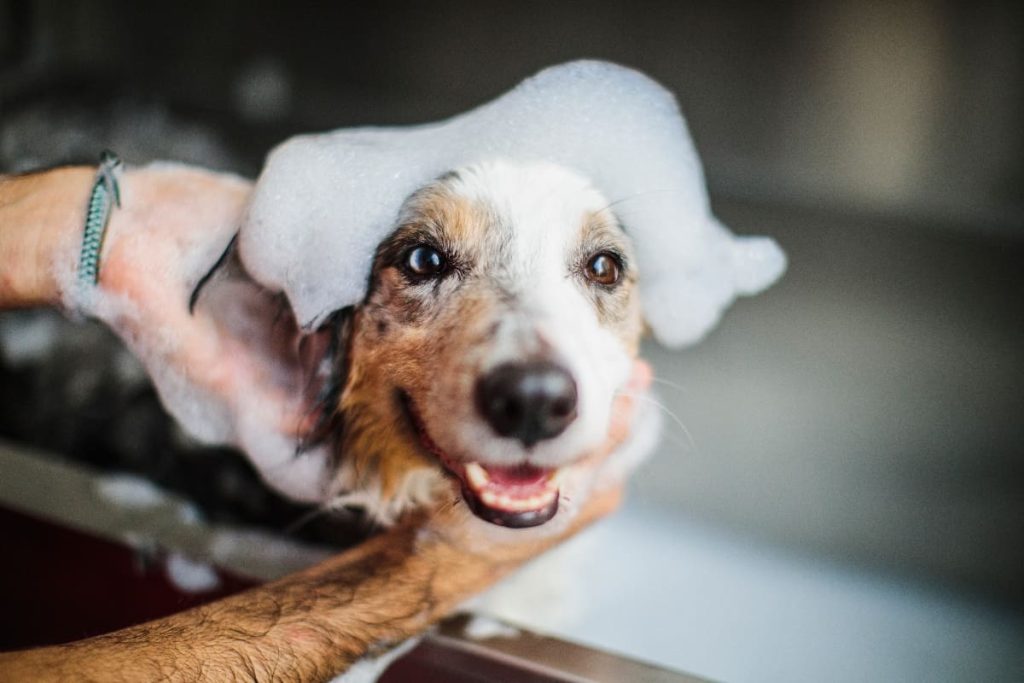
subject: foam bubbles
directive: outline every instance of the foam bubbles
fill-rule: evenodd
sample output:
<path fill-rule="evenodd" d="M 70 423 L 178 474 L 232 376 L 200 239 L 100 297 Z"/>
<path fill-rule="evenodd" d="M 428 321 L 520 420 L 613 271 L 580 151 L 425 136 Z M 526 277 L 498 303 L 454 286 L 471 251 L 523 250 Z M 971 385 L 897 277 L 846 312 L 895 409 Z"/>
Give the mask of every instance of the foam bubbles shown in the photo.
<path fill-rule="evenodd" d="M 166 573 L 171 583 L 180 590 L 187 593 L 201 593 L 213 590 L 220 586 L 220 579 L 215 570 L 207 564 L 195 561 L 179 553 L 170 553 L 166 560 Z"/>
<path fill-rule="evenodd" d="M 700 161 L 673 96 L 656 82 L 633 70 L 604 62 L 578 61 L 546 69 L 492 102 L 446 121 L 412 127 L 347 129 L 293 138 L 273 150 L 257 184 L 240 238 L 241 255 L 251 273 L 266 286 L 285 292 L 303 326 L 315 327 L 335 310 L 362 301 L 376 244 L 394 229 L 400 205 L 412 192 L 445 172 L 465 165 L 494 159 L 554 162 L 581 172 L 616 205 L 615 211 L 634 238 L 640 270 L 641 299 L 649 322 L 659 341 L 673 347 L 695 342 L 714 326 L 726 306 L 738 295 L 754 294 L 769 285 L 784 271 L 785 257 L 774 242 L 766 238 L 736 238 L 712 216 Z"/>
<path fill-rule="evenodd" d="M 128 509 L 134 509 L 138 510 L 156 507 L 167 502 L 167 497 L 150 481 L 141 477 L 125 474 L 118 474 L 99 479 L 96 484 L 96 489 L 101 496 L 118 506 Z"/>

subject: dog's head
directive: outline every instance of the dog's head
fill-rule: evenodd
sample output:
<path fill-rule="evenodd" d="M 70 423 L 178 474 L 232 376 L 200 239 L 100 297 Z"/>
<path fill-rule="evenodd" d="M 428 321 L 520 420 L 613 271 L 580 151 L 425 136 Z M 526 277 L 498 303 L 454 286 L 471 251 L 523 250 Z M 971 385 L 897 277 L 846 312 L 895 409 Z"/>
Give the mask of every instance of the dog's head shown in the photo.
<path fill-rule="evenodd" d="M 631 243 L 612 211 L 609 200 L 576 173 L 552 164 L 489 162 L 458 169 L 420 189 L 404 203 L 396 229 L 377 249 L 366 300 L 349 319 L 345 379 L 338 402 L 341 422 L 337 487 L 340 500 L 364 505 L 381 522 L 447 492 L 458 494 L 479 518 L 508 527 L 536 526 L 551 519 L 567 499 L 580 495 L 580 473 L 595 465 L 588 459 L 607 439 L 613 401 L 629 377 L 643 327 L 636 284 L 637 274 Z"/>

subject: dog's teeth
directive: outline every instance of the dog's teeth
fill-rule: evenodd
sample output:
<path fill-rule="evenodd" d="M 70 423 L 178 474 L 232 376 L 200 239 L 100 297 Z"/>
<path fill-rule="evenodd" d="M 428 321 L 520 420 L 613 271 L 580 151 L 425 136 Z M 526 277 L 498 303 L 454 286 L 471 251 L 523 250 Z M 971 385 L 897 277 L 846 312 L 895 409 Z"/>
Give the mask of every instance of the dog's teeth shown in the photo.
<path fill-rule="evenodd" d="M 472 462 L 465 465 L 465 474 L 470 484 L 477 489 L 482 489 L 490 482 L 490 478 L 487 473 L 485 468 L 476 462 Z"/>
<path fill-rule="evenodd" d="M 481 502 L 489 507 L 496 508 L 511 512 L 526 512 L 539 509 L 550 503 L 558 494 L 559 490 L 557 473 L 553 472 L 532 495 L 515 495 L 515 486 L 510 490 L 502 488 L 494 483 L 484 467 L 477 463 L 470 463 L 464 466 L 465 480 L 475 492 Z M 526 494 L 526 490 L 521 493 Z"/>

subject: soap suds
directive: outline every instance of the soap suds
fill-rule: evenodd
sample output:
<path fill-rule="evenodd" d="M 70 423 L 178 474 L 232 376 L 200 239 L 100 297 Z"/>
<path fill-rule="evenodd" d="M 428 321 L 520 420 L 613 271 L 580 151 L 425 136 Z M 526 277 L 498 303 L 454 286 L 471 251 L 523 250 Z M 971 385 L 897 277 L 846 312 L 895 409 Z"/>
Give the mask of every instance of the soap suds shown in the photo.
<path fill-rule="evenodd" d="M 447 171 L 486 160 L 549 161 L 579 171 L 616 204 L 615 211 L 634 238 L 640 269 L 640 288 L 645 314 L 657 338 L 669 347 L 695 343 L 717 322 L 723 310 L 737 295 L 756 293 L 777 279 L 785 267 L 785 257 L 772 239 L 734 236 L 712 216 L 700 161 L 673 96 L 656 82 L 635 71 L 605 62 L 581 61 L 548 68 L 496 100 L 444 122 L 401 128 L 359 128 L 293 138 L 273 150 L 256 187 L 241 234 L 240 249 L 247 268 L 263 285 L 286 293 L 302 325 L 313 328 L 335 310 L 362 301 L 375 247 L 393 229 L 400 205 L 413 191 Z"/>
<path fill-rule="evenodd" d="M 493 638 L 514 638 L 520 635 L 519 630 L 503 622 L 491 617 L 482 615 L 477 615 L 472 617 L 464 629 L 464 635 L 473 640 L 487 640 Z"/>
<path fill-rule="evenodd" d="M 97 481 L 95 485 L 98 493 L 104 498 L 119 507 L 137 510 L 152 508 L 169 502 L 167 495 L 148 480 L 138 476 L 123 474 L 118 474 L 105 477 Z"/>
<path fill-rule="evenodd" d="M 172 553 L 167 556 L 165 566 L 168 579 L 180 590 L 189 593 L 200 593 L 210 591 L 220 587 L 220 580 L 216 572 L 207 564 L 192 560 L 178 553 Z"/>
<path fill-rule="evenodd" d="M 59 341 L 60 327 L 60 320 L 49 312 L 43 311 L 14 311 L 0 318 L 0 360 L 16 369 L 43 361 L 51 354 Z"/>

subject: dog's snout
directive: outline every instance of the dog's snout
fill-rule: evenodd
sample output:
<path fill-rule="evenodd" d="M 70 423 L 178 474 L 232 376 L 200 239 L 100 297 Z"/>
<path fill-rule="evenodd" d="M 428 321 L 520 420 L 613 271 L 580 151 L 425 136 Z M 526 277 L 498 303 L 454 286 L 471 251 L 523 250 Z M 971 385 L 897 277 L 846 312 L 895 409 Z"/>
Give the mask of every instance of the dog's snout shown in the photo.
<path fill-rule="evenodd" d="M 568 371 L 555 363 L 546 360 L 522 363 L 507 363 L 492 370 L 478 381 L 476 389 L 476 401 L 479 412 L 499 435 L 517 439 L 529 447 L 542 440 L 552 438 L 562 433 L 576 417 L 577 397 L 576 383 Z"/>

